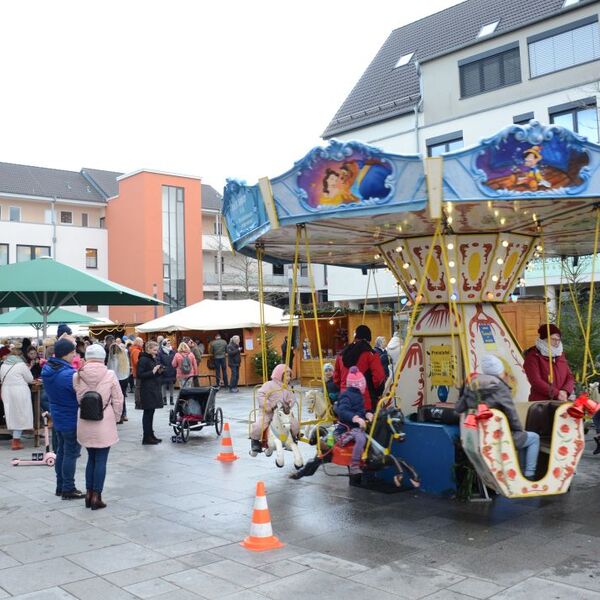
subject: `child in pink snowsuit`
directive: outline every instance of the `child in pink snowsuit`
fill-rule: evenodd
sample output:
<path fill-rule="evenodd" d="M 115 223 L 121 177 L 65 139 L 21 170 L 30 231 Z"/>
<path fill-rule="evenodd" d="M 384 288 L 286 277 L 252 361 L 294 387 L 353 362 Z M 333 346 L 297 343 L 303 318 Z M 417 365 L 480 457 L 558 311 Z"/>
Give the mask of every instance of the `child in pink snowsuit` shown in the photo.
<path fill-rule="evenodd" d="M 270 381 L 263 384 L 259 389 L 257 393 L 257 402 L 259 410 L 256 420 L 251 429 L 251 452 L 254 455 L 262 451 L 262 447 L 261 443 L 263 432 L 267 429 L 271 422 L 274 408 L 277 406 L 278 402 L 291 409 L 294 402 L 294 397 L 291 391 L 284 386 L 290 381 L 291 371 L 285 364 L 278 364 L 273 370 Z M 297 438 L 299 431 L 299 425 L 297 419 L 291 418 L 291 425 L 292 435 Z"/>

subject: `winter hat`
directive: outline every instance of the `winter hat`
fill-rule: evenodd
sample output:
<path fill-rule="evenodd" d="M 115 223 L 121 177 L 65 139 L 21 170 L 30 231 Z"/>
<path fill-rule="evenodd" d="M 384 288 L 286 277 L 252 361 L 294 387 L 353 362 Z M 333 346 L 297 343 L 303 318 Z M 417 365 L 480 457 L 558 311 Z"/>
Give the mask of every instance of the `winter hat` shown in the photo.
<path fill-rule="evenodd" d="M 56 358 L 62 358 L 75 350 L 75 345 L 70 341 L 66 339 L 59 339 L 54 346 L 54 354 Z"/>
<path fill-rule="evenodd" d="M 487 354 L 482 357 L 481 365 L 482 367 L 482 372 L 487 375 L 491 375 L 499 377 L 503 374 L 505 370 L 502 361 L 496 356 L 492 354 Z"/>
<path fill-rule="evenodd" d="M 352 366 L 349 371 L 346 382 L 347 387 L 351 387 L 358 388 L 362 392 L 364 392 L 366 388 L 366 380 L 363 374 L 359 370 L 356 366 Z"/>
<path fill-rule="evenodd" d="M 539 327 L 538 332 L 539 338 L 543 340 L 547 339 L 548 335 L 548 328 L 549 330 L 550 336 L 558 334 L 557 335 L 561 336 L 561 332 L 559 328 L 554 324 L 552 323 L 548 326 L 547 324 L 543 324 Z"/>
<path fill-rule="evenodd" d="M 284 364 L 280 364 L 276 365 L 272 372 L 271 379 L 275 381 L 282 382 L 284 374 L 286 371 L 290 371 L 289 367 L 288 367 Z"/>
<path fill-rule="evenodd" d="M 372 338 L 372 334 L 369 327 L 365 325 L 359 325 L 355 331 L 355 338 L 363 340 L 370 342 Z"/>
<path fill-rule="evenodd" d="M 106 353 L 104 347 L 99 344 L 91 344 L 86 348 L 85 355 L 85 360 L 100 360 L 104 361 L 106 357 Z"/>
<path fill-rule="evenodd" d="M 323 371 L 334 371 L 334 368 L 332 364 L 330 363 L 325 363 L 323 367 Z"/>
<path fill-rule="evenodd" d="M 57 332 L 57 338 L 59 338 L 65 333 L 66 333 L 71 336 L 72 332 L 72 331 L 70 327 L 65 323 L 61 323 L 58 325 Z"/>

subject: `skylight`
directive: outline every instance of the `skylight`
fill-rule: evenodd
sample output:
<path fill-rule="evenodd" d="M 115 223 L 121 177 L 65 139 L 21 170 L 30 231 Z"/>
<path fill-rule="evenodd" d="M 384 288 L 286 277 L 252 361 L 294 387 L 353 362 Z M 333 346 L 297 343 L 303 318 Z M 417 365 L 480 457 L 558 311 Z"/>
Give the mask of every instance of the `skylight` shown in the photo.
<path fill-rule="evenodd" d="M 563 5 L 562 7 L 565 8 L 572 5 L 576 4 L 580 1 L 578 0 L 564 0 Z"/>
<path fill-rule="evenodd" d="M 400 57 L 394 68 L 396 68 L 407 65 L 411 60 L 415 52 L 411 52 Z"/>
<path fill-rule="evenodd" d="M 477 37 L 479 38 L 484 37 L 490 35 L 495 32 L 496 29 L 499 23 L 499 21 L 498 21 L 482 26 Z"/>

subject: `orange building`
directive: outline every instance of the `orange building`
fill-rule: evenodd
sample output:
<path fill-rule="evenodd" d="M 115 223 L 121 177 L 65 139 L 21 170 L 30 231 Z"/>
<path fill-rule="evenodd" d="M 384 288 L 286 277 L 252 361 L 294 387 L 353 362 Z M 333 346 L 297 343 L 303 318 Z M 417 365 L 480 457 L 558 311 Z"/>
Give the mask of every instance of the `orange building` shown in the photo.
<path fill-rule="evenodd" d="M 108 232 L 108 273 L 109 279 L 150 295 L 154 293 L 169 306 L 157 308 L 156 315 L 161 316 L 166 311 L 174 311 L 203 299 L 202 230 L 202 187 L 200 178 L 145 170 L 140 170 L 117 177 L 118 194 L 108 199 L 106 211 L 106 228 Z M 110 310 L 110 319 L 115 322 L 126 323 L 138 323 L 150 320 L 155 316 L 155 307 L 123 306 L 112 306 Z"/>

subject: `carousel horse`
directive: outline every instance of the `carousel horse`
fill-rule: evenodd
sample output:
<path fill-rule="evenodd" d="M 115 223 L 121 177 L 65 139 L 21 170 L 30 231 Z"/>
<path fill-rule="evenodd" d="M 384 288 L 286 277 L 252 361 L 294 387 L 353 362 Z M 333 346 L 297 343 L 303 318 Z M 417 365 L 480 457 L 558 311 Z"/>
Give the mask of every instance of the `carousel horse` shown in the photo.
<path fill-rule="evenodd" d="M 304 397 L 308 413 L 314 415 L 314 421 L 321 422 L 331 421 L 331 413 L 329 404 L 325 398 L 323 392 L 317 389 L 309 389 L 306 393 Z M 306 441 L 307 439 L 311 445 L 316 445 L 317 425 L 307 428 L 304 438 Z M 321 435 L 326 434 L 326 430 L 321 426 Z"/>
<path fill-rule="evenodd" d="M 401 430 L 404 419 L 402 412 L 394 407 L 381 410 L 374 427 L 366 431 L 369 442 L 368 455 L 362 465 L 363 471 L 377 471 L 392 465 L 397 470 L 394 479 L 394 484 L 399 487 L 406 472 L 413 487 L 420 487 L 419 478 L 413 467 L 401 459 L 388 452 L 394 440 L 402 441 L 405 435 Z M 308 462 L 298 471 L 289 476 L 293 479 L 299 479 L 304 476 L 309 476 L 314 474 L 322 464 L 332 462 L 341 466 L 349 466 L 353 444 L 345 444 L 338 441 L 329 451 L 317 456 Z"/>
<path fill-rule="evenodd" d="M 284 449 L 292 451 L 294 458 L 294 465 L 298 470 L 305 464 L 291 430 L 291 409 L 279 401 L 273 411 L 273 416 L 268 429 L 267 438 L 267 447 L 264 452 L 266 456 L 271 456 L 275 450 L 276 455 L 275 462 L 278 468 L 284 467 Z"/>

